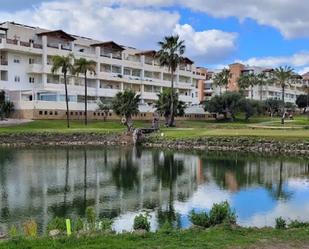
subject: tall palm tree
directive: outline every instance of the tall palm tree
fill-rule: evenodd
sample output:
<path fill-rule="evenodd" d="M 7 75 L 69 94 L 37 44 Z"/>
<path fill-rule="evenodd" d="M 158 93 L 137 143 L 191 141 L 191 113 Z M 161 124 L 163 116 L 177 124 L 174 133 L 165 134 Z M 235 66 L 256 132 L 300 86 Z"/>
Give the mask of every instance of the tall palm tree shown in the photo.
<path fill-rule="evenodd" d="M 253 73 L 248 73 L 250 74 L 243 74 L 239 77 L 238 82 L 239 88 L 244 89 L 246 89 L 250 87 L 251 93 L 251 99 L 253 99 L 254 95 L 254 86 L 259 85 L 261 82 L 262 84 L 261 75 L 257 75 Z"/>
<path fill-rule="evenodd" d="M 67 86 L 67 77 L 68 73 L 73 74 L 74 74 L 74 67 L 72 63 L 73 59 L 74 61 L 74 56 L 71 54 L 70 54 L 66 56 L 61 56 L 57 55 L 52 57 L 52 59 L 53 65 L 51 70 L 52 74 L 55 74 L 60 69 L 64 77 L 65 92 L 66 110 L 67 123 L 67 127 L 70 128 L 70 124 L 69 107 L 69 102 Z"/>
<path fill-rule="evenodd" d="M 220 88 L 220 96 L 221 94 L 221 88 L 224 87 L 225 87 L 226 91 L 228 90 L 228 86 L 231 76 L 230 70 L 225 68 L 220 72 L 216 74 L 215 75 L 213 80 L 214 84 Z"/>
<path fill-rule="evenodd" d="M 160 66 L 167 66 L 171 74 L 171 100 L 169 126 L 174 126 L 174 91 L 174 76 L 177 69 L 180 64 L 180 63 L 184 61 L 184 58 L 182 57 L 185 52 L 185 46 L 184 41 L 180 39 L 178 35 L 174 36 L 168 36 L 164 38 L 164 40 L 159 42 L 160 49 L 157 54 L 157 57 L 159 61 Z"/>
<path fill-rule="evenodd" d="M 280 86 L 282 90 L 282 115 L 281 124 L 284 124 L 285 118 L 285 91 L 286 87 L 291 85 L 291 79 L 293 78 L 294 74 L 294 72 L 292 68 L 288 66 L 284 66 L 286 67 L 280 67 L 275 69 L 273 73 L 273 79 L 274 83 Z"/>
<path fill-rule="evenodd" d="M 87 126 L 88 121 L 87 116 L 87 98 L 88 100 L 87 93 L 87 87 L 88 89 L 87 82 L 87 73 L 94 74 L 95 76 L 96 72 L 96 62 L 92 60 L 88 60 L 84 58 L 80 58 L 80 59 L 75 60 L 74 66 L 75 68 L 75 72 L 78 74 L 83 74 L 84 76 L 85 84 L 85 98 L 84 102 L 85 106 L 85 125 Z"/>
<path fill-rule="evenodd" d="M 260 94 L 259 92 L 260 97 L 260 101 L 264 100 L 263 99 L 263 87 L 269 83 L 269 80 L 266 74 L 264 73 L 266 72 L 263 72 L 257 75 L 258 79 L 257 86 L 258 84 L 259 88 Z"/>

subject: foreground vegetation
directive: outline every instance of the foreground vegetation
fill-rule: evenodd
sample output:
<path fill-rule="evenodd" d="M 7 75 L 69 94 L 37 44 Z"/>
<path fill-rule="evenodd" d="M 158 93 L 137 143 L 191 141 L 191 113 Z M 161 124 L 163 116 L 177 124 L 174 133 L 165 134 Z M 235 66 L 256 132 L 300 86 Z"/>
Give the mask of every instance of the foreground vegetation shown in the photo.
<path fill-rule="evenodd" d="M 142 249 L 159 248 L 166 248 L 170 249 L 177 248 L 190 248 L 194 249 L 203 248 L 212 249 L 235 248 L 247 248 L 253 246 L 252 248 L 278 248 L 306 248 L 309 242 L 308 229 L 294 229 L 292 233 L 291 230 L 282 230 L 266 228 L 262 229 L 250 229 L 242 228 L 232 229 L 221 227 L 217 227 L 206 230 L 196 229 L 181 231 L 174 231 L 167 233 L 157 232 L 159 233 L 147 233 L 143 235 L 133 234 L 123 234 L 119 235 L 107 234 L 99 234 L 89 237 L 83 237 L 77 238 L 73 236 L 69 238 L 65 237 L 58 239 L 43 238 L 37 239 L 16 239 L 8 242 L 0 243 L 0 249 L 23 249 L 27 248 L 36 249 L 56 249 L 60 248 L 73 249 L 103 249 L 107 248 L 120 249 L 127 248 L 125 249 L 136 248 Z"/>

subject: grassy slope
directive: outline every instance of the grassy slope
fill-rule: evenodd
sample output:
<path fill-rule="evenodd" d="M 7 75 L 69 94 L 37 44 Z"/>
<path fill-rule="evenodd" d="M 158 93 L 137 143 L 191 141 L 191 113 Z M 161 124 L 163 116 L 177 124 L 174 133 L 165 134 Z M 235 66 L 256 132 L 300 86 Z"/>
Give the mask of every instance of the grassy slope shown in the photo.
<path fill-rule="evenodd" d="M 263 137 L 281 139 L 302 139 L 309 140 L 309 130 L 304 129 L 304 127 L 309 125 L 309 120 L 305 117 L 298 117 L 292 121 L 288 121 L 284 128 L 280 125 L 280 119 L 276 118 L 272 119 L 263 117 L 264 118 L 253 118 L 248 122 L 241 120 L 236 122 L 194 121 L 181 121 L 177 122 L 177 128 L 162 128 L 161 130 L 167 138 L 175 139 L 180 138 L 191 138 L 203 136 L 238 136 Z M 100 133 L 113 132 L 122 132 L 124 128 L 119 121 L 109 121 L 105 122 L 101 121 L 92 121 L 86 128 L 82 121 L 71 121 L 71 128 L 67 130 L 65 121 L 61 120 L 55 120 L 51 121 L 45 120 L 40 121 L 35 121 L 31 123 L 8 127 L 0 127 L 0 134 L 23 132 L 21 133 L 30 132 L 34 133 L 43 132 L 71 133 L 74 132 L 96 132 Z M 141 121 L 135 121 L 135 127 L 150 127 L 152 123 Z"/>
<path fill-rule="evenodd" d="M 0 249 L 25 249 L 23 248 L 36 249 L 62 248 L 69 249 L 108 249 L 106 248 L 115 249 L 136 249 L 134 248 L 143 249 L 158 248 L 163 249 L 190 248 L 195 249 L 202 248 L 213 249 L 236 248 L 246 248 L 251 245 L 289 245 L 289 248 L 301 248 L 309 243 L 309 230 L 303 229 L 291 230 L 259 229 L 240 229 L 232 230 L 220 228 L 215 228 L 208 230 L 189 230 L 178 232 L 173 232 L 170 234 L 150 233 L 145 235 L 134 235 L 130 234 L 118 235 L 105 235 L 88 237 L 77 239 L 73 237 L 54 240 L 46 238 L 39 239 L 19 240 L 11 241 L 0 244 Z"/>

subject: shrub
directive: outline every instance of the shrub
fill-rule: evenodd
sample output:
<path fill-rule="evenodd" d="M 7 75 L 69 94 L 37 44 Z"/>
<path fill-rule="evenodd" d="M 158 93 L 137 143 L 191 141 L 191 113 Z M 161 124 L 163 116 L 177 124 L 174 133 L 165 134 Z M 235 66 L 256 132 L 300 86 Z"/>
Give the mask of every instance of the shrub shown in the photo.
<path fill-rule="evenodd" d="M 100 226 L 99 229 L 105 231 L 112 230 L 112 226 L 113 222 L 112 220 L 107 218 L 103 218 L 100 222 Z"/>
<path fill-rule="evenodd" d="M 276 219 L 276 227 L 275 225 L 276 229 L 285 229 L 286 227 L 286 221 L 281 217 L 277 218 Z"/>
<path fill-rule="evenodd" d="M 47 229 L 47 231 L 56 230 L 60 230 L 58 231 L 65 232 L 66 230 L 66 222 L 64 218 L 55 217 L 55 218 L 51 220 L 48 224 Z"/>
<path fill-rule="evenodd" d="M 94 226 L 95 224 L 96 219 L 96 215 L 94 209 L 91 207 L 87 207 L 86 212 L 86 218 L 88 223 Z"/>
<path fill-rule="evenodd" d="M 207 228 L 211 226 L 209 215 L 205 212 L 197 213 L 193 210 L 192 210 L 189 215 L 189 220 L 190 220 L 192 224 L 202 227 Z"/>
<path fill-rule="evenodd" d="M 159 230 L 158 232 L 164 234 L 171 234 L 174 230 L 174 229 L 171 223 L 167 221 L 166 221 Z"/>
<path fill-rule="evenodd" d="M 146 230 L 148 233 L 150 230 L 150 222 L 148 220 L 148 216 L 146 215 L 141 214 L 137 216 L 134 219 L 134 224 L 133 226 L 134 230 Z"/>
<path fill-rule="evenodd" d="M 78 218 L 74 220 L 73 225 L 73 230 L 74 232 L 78 232 L 84 229 L 84 224 L 83 220 L 79 217 Z"/>
<path fill-rule="evenodd" d="M 232 211 L 230 206 L 228 202 L 226 201 L 218 204 L 214 204 L 211 210 L 210 211 L 209 216 L 211 225 L 216 225 L 224 223 L 233 224 L 237 223 L 236 222 L 236 215 L 234 211 Z"/>
<path fill-rule="evenodd" d="M 292 220 L 288 226 L 288 228 L 308 228 L 309 226 L 309 222 L 301 222 L 297 220 Z"/>
<path fill-rule="evenodd" d="M 26 236 L 35 237 L 37 236 L 37 225 L 36 221 L 32 220 L 28 220 L 30 221 L 26 221 L 23 226 L 24 228 L 24 233 Z"/>
<path fill-rule="evenodd" d="M 13 225 L 14 226 L 11 226 L 8 232 L 9 237 L 11 238 L 15 238 L 19 236 L 20 234 L 18 229 L 17 226 Z"/>

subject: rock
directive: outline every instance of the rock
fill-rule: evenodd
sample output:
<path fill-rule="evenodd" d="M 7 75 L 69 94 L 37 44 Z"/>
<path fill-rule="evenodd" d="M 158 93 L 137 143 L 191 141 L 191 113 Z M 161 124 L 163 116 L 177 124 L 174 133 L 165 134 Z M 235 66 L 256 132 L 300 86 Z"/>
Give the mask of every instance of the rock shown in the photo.
<path fill-rule="evenodd" d="M 56 237 L 60 235 L 61 234 L 60 230 L 55 229 L 50 231 L 49 232 L 49 236 L 52 237 Z"/>

